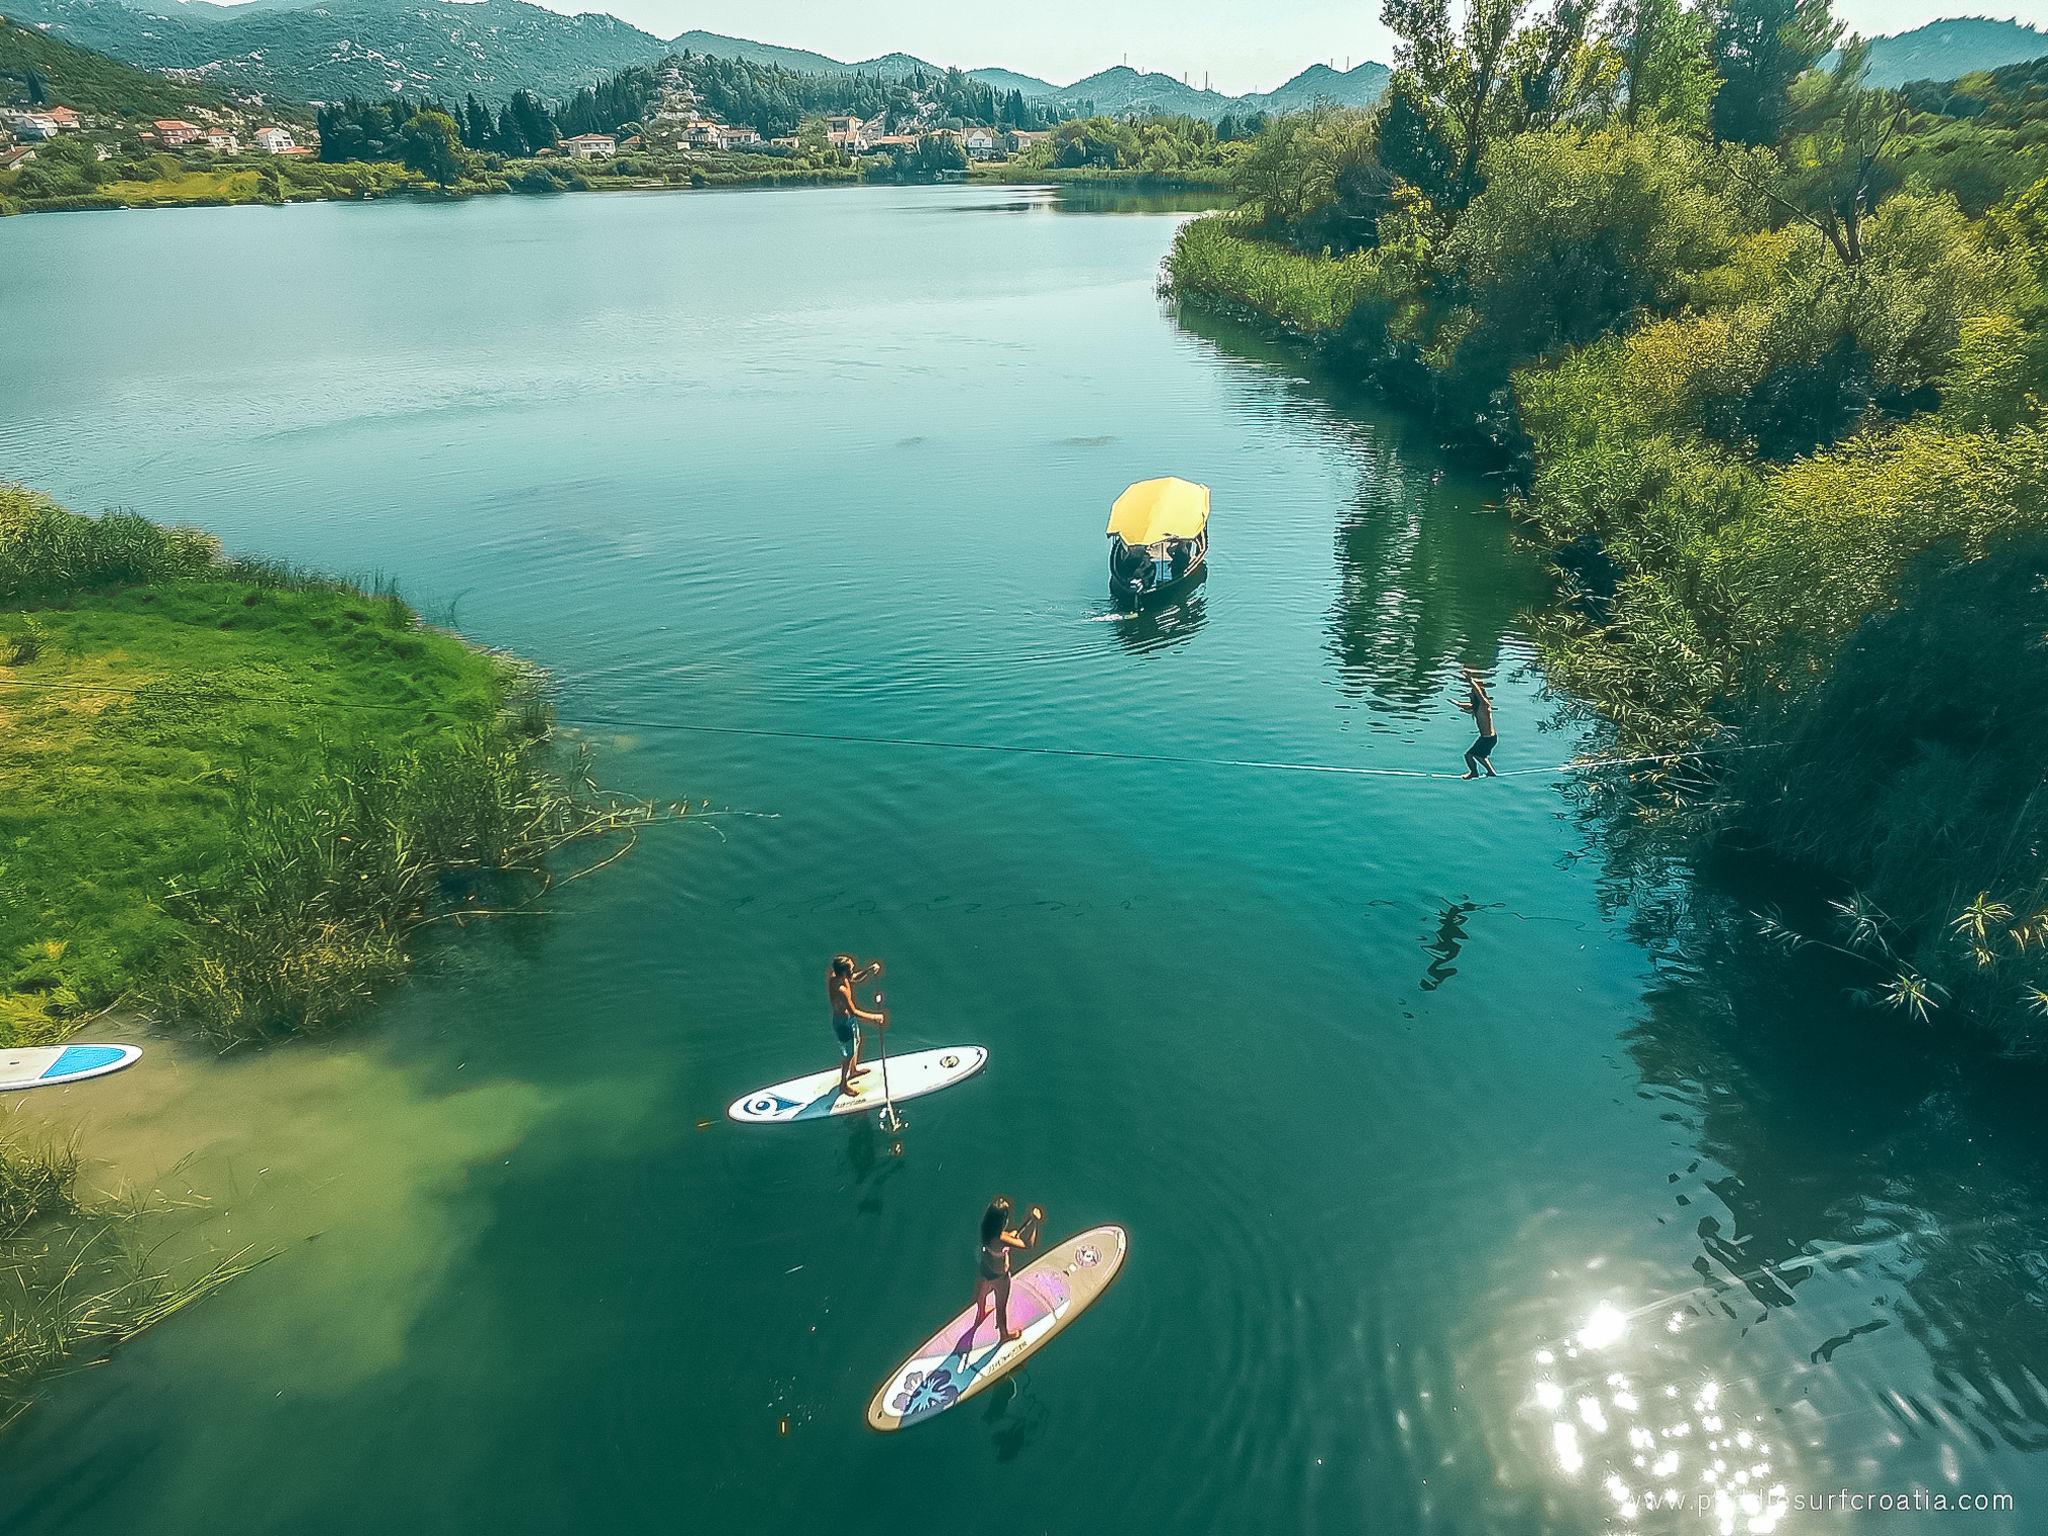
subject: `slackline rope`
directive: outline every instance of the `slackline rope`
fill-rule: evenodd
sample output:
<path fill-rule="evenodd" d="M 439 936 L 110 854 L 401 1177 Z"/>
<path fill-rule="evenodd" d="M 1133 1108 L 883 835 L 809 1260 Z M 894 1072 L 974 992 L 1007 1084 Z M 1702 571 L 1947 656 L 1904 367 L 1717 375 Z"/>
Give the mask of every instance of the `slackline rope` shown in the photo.
<path fill-rule="evenodd" d="M 1352 777 L 1463 780 L 1463 773 L 1252 758 L 1216 757 L 1041 745 L 847 733 L 573 714 L 557 711 L 557 721 L 578 727 L 657 731 L 794 741 L 1181 766 L 1194 766 Z M 1752 750 L 1772 743 L 1730 744 L 1676 752 L 1623 757 L 1576 759 L 1560 765 L 1497 771 L 1495 777 L 1566 777 L 1597 769 L 1676 762 L 1728 751 Z M 234 693 L 241 701 L 386 713 L 424 713 L 413 705 L 339 701 L 320 702 L 297 698 Z M 135 698 L 143 689 L 4 678 L 0 686 Z M 170 697 L 194 698 L 202 695 L 161 689 Z"/>

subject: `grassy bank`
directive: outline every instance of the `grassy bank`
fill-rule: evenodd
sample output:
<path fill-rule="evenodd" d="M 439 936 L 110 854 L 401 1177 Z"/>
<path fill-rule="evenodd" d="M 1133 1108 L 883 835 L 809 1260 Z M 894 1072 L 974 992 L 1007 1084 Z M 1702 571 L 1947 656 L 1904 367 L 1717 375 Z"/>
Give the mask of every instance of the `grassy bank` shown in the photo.
<path fill-rule="evenodd" d="M 1595 95 L 1557 107 L 1566 121 L 1492 130 L 1462 157 L 1471 124 L 1445 112 L 1432 79 L 1401 75 L 1381 113 L 1316 113 L 1269 128 L 1240 168 L 1241 211 L 1187 225 L 1167 261 L 1166 290 L 1184 301 L 1258 313 L 1433 418 L 1443 434 L 1492 457 L 1556 553 L 1563 599 L 1540 626 L 1551 677 L 1598 712 L 1625 751 L 1683 753 L 1684 817 L 1706 846 L 1780 868 L 1785 889 L 1822 893 L 1804 930 L 1763 920 L 1791 949 L 1823 944 L 1862 967 L 1866 997 L 1907 1017 L 2030 1053 L 2048 1051 L 2048 794 L 2039 769 L 2048 725 L 2048 340 L 2048 182 L 1971 209 L 1953 189 L 1885 169 L 1927 163 L 1894 99 L 1856 86 L 1853 55 L 1844 72 L 1808 71 L 1783 90 L 1777 139 L 1730 140 Z M 1978 172 L 2007 151 L 1989 137 L 1971 146 Z"/>
<path fill-rule="evenodd" d="M 520 895 L 498 887 L 541 879 L 546 854 L 575 838 L 631 827 L 640 813 L 596 798 L 562 777 L 547 745 L 548 719 L 520 667 L 423 626 L 401 599 L 279 568 L 225 560 L 211 539 L 125 515 L 83 519 L 21 489 L 0 487 L 0 1042 L 57 1038 L 91 1012 L 124 1001 L 225 1041 L 322 1024 L 404 970 L 418 928 L 469 906 L 491 908 Z"/>

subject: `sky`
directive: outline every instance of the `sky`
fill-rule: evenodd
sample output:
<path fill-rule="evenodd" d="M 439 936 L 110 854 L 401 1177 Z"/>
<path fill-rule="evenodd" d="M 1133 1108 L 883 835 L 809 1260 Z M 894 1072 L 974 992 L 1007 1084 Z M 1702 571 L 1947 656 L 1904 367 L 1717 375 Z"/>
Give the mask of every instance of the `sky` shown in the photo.
<path fill-rule="evenodd" d="M 942 65 L 1011 68 L 1063 85 L 1117 63 L 1188 78 L 1233 95 L 1271 89 L 1318 60 L 1341 68 L 1370 59 L 1391 61 L 1391 40 L 1378 20 L 1378 0 L 1070 0 L 991 4 L 966 0 L 865 0 L 854 6 L 813 0 L 539 0 L 559 11 L 605 10 L 664 38 L 697 29 L 814 50 L 849 62 L 901 50 Z M 2048 0 L 1835 0 L 1837 16 L 1866 36 L 1904 31 L 1940 16 L 1983 14 L 2048 27 Z"/>

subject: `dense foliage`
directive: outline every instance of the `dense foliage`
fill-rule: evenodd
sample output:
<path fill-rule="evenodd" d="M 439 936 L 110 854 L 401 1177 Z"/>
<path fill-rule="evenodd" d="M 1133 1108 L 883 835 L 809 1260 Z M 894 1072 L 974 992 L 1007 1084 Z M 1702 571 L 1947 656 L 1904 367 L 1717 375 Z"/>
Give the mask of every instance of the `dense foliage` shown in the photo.
<path fill-rule="evenodd" d="M 2048 1048 L 2042 848 L 2048 647 L 2038 583 L 2048 552 L 2048 180 L 2043 180 L 2044 67 L 2032 64 L 1902 92 L 1867 88 L 1868 52 L 1812 0 L 1621 0 L 1601 11 L 1579 1 L 1484 0 L 1453 21 L 1435 0 L 1387 0 L 1402 63 L 1377 111 L 1310 113 L 1271 124 L 1238 167 L 1242 209 L 1184 229 L 1168 266 L 1175 292 L 1266 312 L 1435 412 L 1445 431 L 1494 444 L 1523 490 L 1522 509 L 1558 549 L 1566 599 L 1545 624 L 1553 677 L 1602 710 L 1626 750 L 1743 745 L 1701 818 L 1725 844 L 1788 859 L 1834 887 L 1847 925 L 1837 945 L 1873 970 L 1870 995 L 1918 1018 L 1985 1021 L 2028 1049 Z"/>

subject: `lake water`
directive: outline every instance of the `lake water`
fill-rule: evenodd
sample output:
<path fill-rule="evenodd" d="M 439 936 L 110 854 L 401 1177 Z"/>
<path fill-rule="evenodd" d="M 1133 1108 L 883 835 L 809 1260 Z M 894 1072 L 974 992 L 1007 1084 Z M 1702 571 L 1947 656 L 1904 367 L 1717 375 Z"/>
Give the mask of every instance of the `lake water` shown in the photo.
<path fill-rule="evenodd" d="M 1414 426 L 1230 326 L 1171 313 L 1153 287 L 1179 215 L 965 186 L 42 216 L 0 222 L 0 470 L 85 509 L 122 506 L 215 529 L 232 549 L 393 578 L 431 616 L 547 664 L 611 786 L 715 809 L 552 899 L 553 916 L 450 944 L 390 1004 L 335 1038 L 217 1060 L 165 1041 L 125 1076 L 5 1108 L 71 1128 L 116 1177 L 201 1202 L 162 1218 L 175 1252 L 275 1250 L 275 1260 L 90 1373 L 60 1382 L 0 1448 L 0 1525 L 27 1533 L 808 1531 L 1465 1532 L 1718 1531 L 1717 1487 L 1786 1531 L 1921 1530 L 1929 1517 L 1793 1507 L 1819 1494 L 2011 1495 L 1955 1528 L 2021 1532 L 2048 1520 L 2048 1193 L 2037 1079 L 1988 1070 L 1764 964 L 1723 919 L 1746 899 L 1660 866 L 1628 824 L 1547 772 L 1588 745 L 1534 667 L 1525 618 L 1548 588 L 1478 477 Z M 903 1436 L 864 1427 L 869 1394 L 971 1291 L 977 1215 L 997 1190 L 1046 1206 L 1050 1236 L 1121 1222 L 1131 1258 L 1110 1294 L 1008 1385 Z M 982 1042 L 993 1056 L 979 1080 L 909 1107 L 900 1152 L 867 1121 L 742 1131 L 721 1112 L 746 1089 L 830 1062 L 821 965 L 838 948 L 885 956 L 898 1045 Z M 1105 603 L 1102 522 L 1123 484 L 1166 472 L 1214 486 L 1213 573 L 1181 608 L 1131 623 Z M 1459 662 L 1495 669 L 1503 779 L 1460 783 Z"/>

